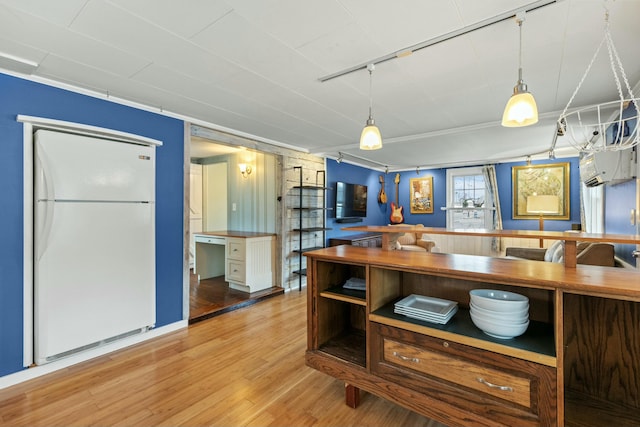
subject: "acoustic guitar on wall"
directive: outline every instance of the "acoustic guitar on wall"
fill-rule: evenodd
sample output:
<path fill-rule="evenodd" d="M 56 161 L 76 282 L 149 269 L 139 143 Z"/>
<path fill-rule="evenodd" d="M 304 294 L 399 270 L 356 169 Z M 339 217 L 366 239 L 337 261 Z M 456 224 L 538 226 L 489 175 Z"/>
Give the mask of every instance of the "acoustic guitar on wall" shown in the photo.
<path fill-rule="evenodd" d="M 385 184 L 384 175 L 380 175 L 379 178 L 381 186 L 381 188 L 378 195 L 378 202 L 382 204 L 386 204 L 387 202 L 387 196 L 385 192 Z"/>
<path fill-rule="evenodd" d="M 396 195 L 395 200 L 395 204 L 391 201 L 391 207 L 390 222 L 393 224 L 398 224 L 404 222 L 403 211 L 403 207 L 399 205 L 398 200 L 398 191 L 400 179 L 400 175 L 401 174 L 397 173 L 394 181 L 395 183 L 395 191 Z"/>

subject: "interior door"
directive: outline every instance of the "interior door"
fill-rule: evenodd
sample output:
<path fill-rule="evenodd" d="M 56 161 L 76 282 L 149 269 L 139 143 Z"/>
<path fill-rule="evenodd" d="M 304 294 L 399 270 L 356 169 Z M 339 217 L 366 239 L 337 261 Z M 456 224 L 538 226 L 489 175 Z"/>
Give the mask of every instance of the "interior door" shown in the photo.
<path fill-rule="evenodd" d="M 228 227 L 228 219 L 227 215 L 228 207 L 228 177 L 227 175 L 228 165 L 227 161 L 219 163 L 207 164 L 203 166 L 203 223 L 204 231 L 213 231 L 226 230 Z"/>

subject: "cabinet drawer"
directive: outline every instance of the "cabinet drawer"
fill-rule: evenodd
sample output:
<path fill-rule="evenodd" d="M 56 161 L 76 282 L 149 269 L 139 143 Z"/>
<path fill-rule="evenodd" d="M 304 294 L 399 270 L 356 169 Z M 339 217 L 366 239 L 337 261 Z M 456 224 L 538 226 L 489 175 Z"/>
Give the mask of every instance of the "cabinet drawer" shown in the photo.
<path fill-rule="evenodd" d="M 518 404 L 527 408 L 531 408 L 531 380 L 464 360 L 453 358 L 445 353 L 436 352 L 384 338 L 383 350 L 383 360 L 392 364 L 401 366 L 444 380 Z"/>
<path fill-rule="evenodd" d="M 227 260 L 227 281 L 232 281 L 244 283 L 246 280 L 246 276 L 245 263 L 242 261 Z"/>
<path fill-rule="evenodd" d="M 195 242 L 198 243 L 212 244 L 225 245 L 226 241 L 227 240 L 223 237 L 213 237 L 201 235 L 195 235 L 194 238 Z"/>
<path fill-rule="evenodd" d="M 228 239 L 227 244 L 227 258 L 235 260 L 244 261 L 246 258 L 245 249 L 246 247 L 244 239 Z"/>
<path fill-rule="evenodd" d="M 430 336 L 371 321 L 371 370 L 376 375 L 433 398 L 444 404 L 493 421 L 501 425 L 538 426 L 555 425 L 557 420 L 556 395 L 557 373 L 555 368 L 452 341 Z"/>

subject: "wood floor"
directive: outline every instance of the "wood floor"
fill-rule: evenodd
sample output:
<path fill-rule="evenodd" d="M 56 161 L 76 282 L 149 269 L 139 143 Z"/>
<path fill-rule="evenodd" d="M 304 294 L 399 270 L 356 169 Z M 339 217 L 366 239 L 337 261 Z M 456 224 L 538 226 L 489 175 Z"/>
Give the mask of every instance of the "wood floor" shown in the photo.
<path fill-rule="evenodd" d="M 442 425 L 369 394 L 363 393 L 360 408 L 352 409 L 344 405 L 344 383 L 305 366 L 304 353 L 306 346 L 306 291 L 295 290 L 191 325 L 185 329 L 0 391 L 0 425 L 5 426 L 313 426 L 421 426 L 438 427 Z"/>
<path fill-rule="evenodd" d="M 227 282 L 224 281 L 224 276 L 198 280 L 197 275 L 191 273 L 190 278 L 190 302 L 189 323 L 194 323 L 200 321 L 240 308 L 244 307 L 274 296 L 279 295 L 284 293 L 283 288 L 275 287 L 251 293 L 247 293 L 230 288 Z"/>

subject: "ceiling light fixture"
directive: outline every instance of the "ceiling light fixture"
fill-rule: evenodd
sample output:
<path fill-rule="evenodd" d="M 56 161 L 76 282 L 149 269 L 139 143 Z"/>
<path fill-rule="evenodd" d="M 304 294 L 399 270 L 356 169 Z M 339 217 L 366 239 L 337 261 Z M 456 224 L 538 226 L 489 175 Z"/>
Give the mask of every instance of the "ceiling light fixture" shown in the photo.
<path fill-rule="evenodd" d="M 336 161 L 339 165 L 343 160 L 343 155 L 340 151 L 339 154 L 339 155 L 337 159 L 336 160 Z"/>
<path fill-rule="evenodd" d="M 527 87 L 522 78 L 522 24 L 525 19 L 525 12 L 519 12 L 516 16 L 516 21 L 519 27 L 520 36 L 518 81 L 513 90 L 513 94 L 506 105 L 503 115 L 502 122 L 502 126 L 509 127 L 520 127 L 532 125 L 538 122 L 538 112 L 536 103 L 534 98 L 528 91 Z"/>
<path fill-rule="evenodd" d="M 366 67 L 369 72 L 370 81 L 369 96 L 370 94 L 369 103 L 369 117 L 361 134 L 360 141 L 360 149 L 365 150 L 374 150 L 382 148 L 382 138 L 379 130 L 377 126 L 375 126 L 375 122 L 372 116 L 372 73 L 375 68 L 374 64 L 370 64 Z"/>

